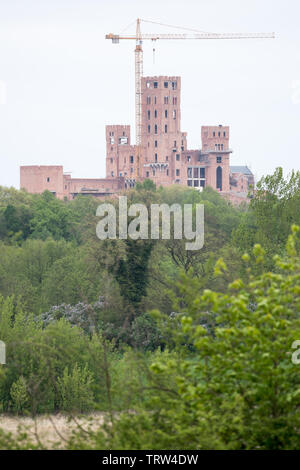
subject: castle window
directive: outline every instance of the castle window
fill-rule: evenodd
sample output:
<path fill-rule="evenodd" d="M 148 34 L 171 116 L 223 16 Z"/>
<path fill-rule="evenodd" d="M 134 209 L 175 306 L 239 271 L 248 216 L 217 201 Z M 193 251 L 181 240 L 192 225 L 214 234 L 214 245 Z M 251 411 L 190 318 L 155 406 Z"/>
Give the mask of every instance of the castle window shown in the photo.
<path fill-rule="evenodd" d="M 155 153 L 155 162 L 157 162 L 158 158 L 157 153 Z"/>
<path fill-rule="evenodd" d="M 147 104 L 151 104 L 151 98 L 149 95 L 147 98 Z"/>
<path fill-rule="evenodd" d="M 221 133 L 219 131 L 218 134 L 219 138 L 221 135 Z"/>
<path fill-rule="evenodd" d="M 155 125 L 155 130 L 154 131 L 156 135 L 157 133 L 157 125 Z"/>
<path fill-rule="evenodd" d="M 188 168 L 187 170 L 187 174 L 188 178 L 192 178 L 192 168 Z"/>
<path fill-rule="evenodd" d="M 168 127 L 169 126 L 165 125 L 165 133 L 169 132 L 168 131 Z"/>
<path fill-rule="evenodd" d="M 154 115 L 155 118 L 157 118 L 157 110 L 155 110 Z"/>
<path fill-rule="evenodd" d="M 130 170 L 131 173 L 133 173 L 133 167 L 131 167 Z"/>
<path fill-rule="evenodd" d="M 169 176 L 169 170 L 167 169 L 166 171 L 166 175 Z"/>
<path fill-rule="evenodd" d="M 180 170 L 178 169 L 176 169 L 176 176 L 180 176 Z"/>
<path fill-rule="evenodd" d="M 194 170 L 193 173 L 194 173 L 193 176 L 195 178 L 199 178 L 199 169 L 197 168 L 192 169 Z"/>
<path fill-rule="evenodd" d="M 213 137 L 217 136 L 216 135 L 215 131 L 214 133 L 213 131 Z"/>
<path fill-rule="evenodd" d="M 50 178 L 48 176 L 47 178 L 47 182 L 50 182 Z"/>
<path fill-rule="evenodd" d="M 157 99 L 155 95 L 154 100 L 154 104 L 158 103 L 157 102 Z"/>
<path fill-rule="evenodd" d="M 205 178 L 205 168 L 200 168 L 200 178 Z"/>
<path fill-rule="evenodd" d="M 113 158 L 110 158 L 110 162 L 112 165 L 113 161 Z"/>
<path fill-rule="evenodd" d="M 130 156 L 130 163 L 133 163 L 134 161 L 134 156 Z"/>
<path fill-rule="evenodd" d="M 205 187 L 205 180 L 200 180 L 200 187 Z"/>
<path fill-rule="evenodd" d="M 65 191 L 67 189 L 67 185 L 65 185 Z"/>
<path fill-rule="evenodd" d="M 150 110 L 148 110 L 147 113 L 148 121 L 150 118 Z"/>
<path fill-rule="evenodd" d="M 226 137 L 226 132 L 224 130 L 223 136 Z"/>
<path fill-rule="evenodd" d="M 150 133 L 151 127 L 152 126 L 148 125 L 148 133 Z"/>
<path fill-rule="evenodd" d="M 148 179 L 149 175 L 149 171 L 146 172 L 146 176 Z"/>
<path fill-rule="evenodd" d="M 158 88 L 158 82 L 154 82 L 154 88 Z"/>
<path fill-rule="evenodd" d="M 194 187 L 199 187 L 199 180 L 194 180 Z"/>
<path fill-rule="evenodd" d="M 147 88 L 150 88 L 150 82 L 148 80 L 146 84 Z"/>
<path fill-rule="evenodd" d="M 128 138 L 124 136 L 123 136 L 119 138 L 119 145 L 124 145 L 128 143 Z"/>
<path fill-rule="evenodd" d="M 177 98 L 175 95 L 173 98 L 173 105 L 177 105 Z"/>
<path fill-rule="evenodd" d="M 176 154 L 176 161 L 180 161 L 180 154 Z"/>
<path fill-rule="evenodd" d="M 173 110 L 173 119 L 176 119 L 176 110 Z"/>
<path fill-rule="evenodd" d="M 164 98 L 164 104 L 168 104 L 168 98 L 166 95 Z"/>
<path fill-rule="evenodd" d="M 221 144 L 221 150 L 223 150 L 223 144 Z"/>
<path fill-rule="evenodd" d="M 187 185 L 191 187 L 192 185 L 192 180 L 188 180 L 187 183 Z"/>
<path fill-rule="evenodd" d="M 158 147 L 158 143 L 156 139 L 155 141 L 155 147 L 157 148 Z"/>
<path fill-rule="evenodd" d="M 222 157 L 221 156 L 217 156 L 216 160 L 218 164 L 219 163 L 222 163 Z"/>
<path fill-rule="evenodd" d="M 112 170 L 111 175 L 113 178 L 114 176 L 114 172 Z"/>
<path fill-rule="evenodd" d="M 169 117 L 168 116 L 168 112 L 169 111 L 165 110 L 165 118 Z"/>
<path fill-rule="evenodd" d="M 114 144 L 114 137 L 111 137 L 110 140 L 110 144 Z"/>
<path fill-rule="evenodd" d="M 173 90 L 177 89 L 177 82 L 175 81 L 176 82 L 172 82 L 172 88 Z"/>
<path fill-rule="evenodd" d="M 164 88 L 168 88 L 168 82 L 164 82 Z"/>
<path fill-rule="evenodd" d="M 166 161 L 168 161 L 168 156 L 166 156 Z"/>
<path fill-rule="evenodd" d="M 220 144 L 218 144 L 218 149 L 220 152 Z"/>
<path fill-rule="evenodd" d="M 189 156 L 187 156 L 187 161 L 190 162 L 191 161 L 191 157 Z"/>

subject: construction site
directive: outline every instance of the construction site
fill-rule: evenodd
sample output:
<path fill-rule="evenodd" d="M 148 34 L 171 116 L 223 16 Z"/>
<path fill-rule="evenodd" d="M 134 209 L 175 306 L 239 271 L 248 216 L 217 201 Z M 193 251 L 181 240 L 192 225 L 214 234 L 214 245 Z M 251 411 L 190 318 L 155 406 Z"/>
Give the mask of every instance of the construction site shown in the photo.
<path fill-rule="evenodd" d="M 36 165 L 20 167 L 20 187 L 31 193 L 41 193 L 47 189 L 60 199 L 72 199 L 78 195 L 91 195 L 95 197 L 104 197 L 113 196 L 135 187 L 136 183 L 150 178 L 157 186 L 183 185 L 201 191 L 208 185 L 233 203 L 239 203 L 247 200 L 249 189 L 254 187 L 254 177 L 248 166 L 230 166 L 230 156 L 233 151 L 229 146 L 230 131 L 229 126 L 219 124 L 202 126 L 200 131 L 201 135 L 201 143 L 197 149 L 188 149 L 187 132 L 181 130 L 181 76 L 143 76 L 143 41 L 198 39 L 265 39 L 275 37 L 272 33 L 229 34 L 192 32 L 180 34 L 141 34 L 141 19 L 136 20 L 136 34 L 126 36 L 107 34 L 106 38 L 116 44 L 121 40 L 132 40 L 136 42 L 135 53 L 135 144 L 132 144 L 130 125 L 107 125 L 105 130 L 106 146 L 106 177 L 89 179 L 85 178 L 72 178 L 70 174 L 64 173 L 63 166 L 42 166 Z"/>

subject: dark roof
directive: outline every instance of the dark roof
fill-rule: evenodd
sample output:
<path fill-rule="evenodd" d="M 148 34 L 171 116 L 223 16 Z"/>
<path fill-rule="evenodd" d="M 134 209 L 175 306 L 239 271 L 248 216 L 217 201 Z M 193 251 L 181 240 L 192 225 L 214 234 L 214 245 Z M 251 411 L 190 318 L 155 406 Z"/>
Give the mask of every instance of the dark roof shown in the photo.
<path fill-rule="evenodd" d="M 253 175 L 250 169 L 246 166 L 230 166 L 230 169 L 231 173 L 238 173 L 248 175 Z"/>

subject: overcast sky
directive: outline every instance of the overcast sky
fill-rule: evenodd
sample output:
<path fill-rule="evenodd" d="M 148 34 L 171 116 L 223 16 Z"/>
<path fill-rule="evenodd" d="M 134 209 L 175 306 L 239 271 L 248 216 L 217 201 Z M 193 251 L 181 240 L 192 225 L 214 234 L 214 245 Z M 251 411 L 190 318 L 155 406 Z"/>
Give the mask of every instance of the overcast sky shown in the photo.
<path fill-rule="evenodd" d="M 59 0 L 0 0 L 0 185 L 19 187 L 19 165 L 43 165 L 60 164 L 75 177 L 105 177 L 105 124 L 131 124 L 134 139 L 134 41 L 122 41 L 117 46 L 104 39 L 105 33 L 134 32 L 135 26 L 124 29 L 138 17 L 209 32 L 276 32 L 276 40 L 199 41 L 162 41 L 155 44 L 155 61 L 153 62 L 153 44 L 144 42 L 144 75 L 180 75 L 182 79 L 182 130 L 188 132 L 188 149 L 200 148 L 201 125 L 229 125 L 231 129 L 230 147 L 234 150 L 230 164 L 249 164 L 256 177 L 272 172 L 277 166 L 283 166 L 285 170 L 300 169 L 300 27 L 300 0 Z M 150 24 L 142 24 L 143 32 L 180 32 Z"/>

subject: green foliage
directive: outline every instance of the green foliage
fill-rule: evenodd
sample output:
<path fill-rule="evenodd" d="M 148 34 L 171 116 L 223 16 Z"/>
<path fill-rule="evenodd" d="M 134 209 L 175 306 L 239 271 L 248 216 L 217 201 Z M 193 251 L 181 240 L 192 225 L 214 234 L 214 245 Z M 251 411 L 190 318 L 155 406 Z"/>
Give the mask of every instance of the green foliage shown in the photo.
<path fill-rule="evenodd" d="M 59 376 L 57 385 L 60 398 L 59 403 L 59 408 L 66 411 L 81 413 L 93 409 L 94 401 L 93 391 L 92 390 L 93 378 L 91 373 L 86 366 L 82 369 L 79 368 L 77 364 L 75 364 L 70 373 L 66 367 L 61 378 Z"/>
<path fill-rule="evenodd" d="M 147 180 L 128 193 L 128 203 L 145 203 L 149 212 L 150 204 L 205 204 L 205 244 L 202 250 L 191 252 L 185 251 L 184 240 L 98 240 L 95 235 L 97 200 L 82 196 L 72 201 L 59 201 L 50 193 L 33 195 L 11 189 L 0 188 L 0 338 L 7 344 L 7 365 L 0 369 L 0 402 L 2 411 L 21 414 L 55 413 L 59 411 L 74 413 L 102 410 L 107 418 L 103 427 L 86 436 L 76 432 L 69 444 L 69 448 L 131 449 L 294 449 L 299 447 L 299 374 L 291 359 L 291 344 L 300 338 L 299 301 L 300 262 L 298 253 L 300 245 L 297 226 L 289 236 L 290 224 L 299 223 L 300 176 L 295 172 L 285 179 L 280 168 L 272 175 L 261 179 L 249 207 L 235 208 L 209 187 L 202 192 L 179 186 L 157 189 L 152 181 Z M 0 431 L 0 448 L 11 448 L 12 437 Z M 20 435 L 14 448 L 33 448 L 26 435 Z"/>
<path fill-rule="evenodd" d="M 132 324 L 132 343 L 135 348 L 146 351 L 148 350 L 153 351 L 160 347 L 164 345 L 166 341 L 163 337 L 162 333 L 153 319 L 149 314 L 142 314 L 136 318 Z"/>
<path fill-rule="evenodd" d="M 300 201 L 300 172 L 293 172 L 284 179 L 283 171 L 280 167 L 275 170 L 274 175 L 268 175 L 262 178 L 258 183 L 248 211 L 244 215 L 238 228 L 234 231 L 233 238 L 235 243 L 242 251 L 246 250 L 250 250 L 255 243 L 261 244 L 267 252 L 267 256 L 265 260 L 265 265 L 266 269 L 274 269 L 274 265 L 272 257 L 274 251 L 283 254 L 285 247 L 285 243 L 289 233 L 290 228 L 292 224 L 300 224 L 300 214 L 298 209 Z"/>
<path fill-rule="evenodd" d="M 108 346 L 100 336 L 95 334 L 92 338 L 86 336 L 80 328 L 69 323 L 63 319 L 51 323 L 45 327 L 31 316 L 24 313 L 18 305 L 14 306 L 12 299 L 2 299 L 0 301 L 0 336 L 7 346 L 7 363 L 5 374 L 0 376 L 0 400 L 3 411 L 29 412 L 34 415 L 38 413 L 52 412 L 73 406 L 87 407 L 92 393 L 96 395 L 101 404 L 102 409 L 107 408 L 108 402 L 105 378 L 105 374 L 109 375 L 108 368 L 112 359 L 113 346 Z M 70 400 L 72 387 L 77 387 L 78 395 L 74 395 L 74 404 Z M 62 390 L 64 394 L 62 399 Z"/>
<path fill-rule="evenodd" d="M 23 412 L 27 407 L 29 400 L 29 396 L 27 390 L 27 386 L 26 381 L 23 376 L 20 376 L 12 385 L 10 390 L 10 394 L 12 401 L 12 407 L 15 412 L 19 414 Z"/>
<path fill-rule="evenodd" d="M 125 241 L 126 249 L 126 260 L 121 259 L 118 267 L 116 271 L 116 279 L 120 286 L 121 293 L 124 299 L 135 308 L 138 307 L 142 299 L 146 295 L 146 291 L 148 284 L 148 275 L 149 273 L 147 267 L 151 254 L 154 242 L 150 240 L 133 240 L 129 239 Z"/>
<path fill-rule="evenodd" d="M 52 194 L 48 191 L 46 191 L 41 195 L 35 198 L 33 202 L 33 217 L 31 221 L 31 225 L 32 237 L 44 240 L 50 237 L 54 238 L 56 240 L 63 238 L 67 240 L 71 239 L 71 225 L 73 221 L 72 214 L 67 204 L 60 201 Z"/>
<path fill-rule="evenodd" d="M 181 297 L 185 299 L 186 308 L 178 317 L 180 327 L 169 321 L 168 317 L 157 312 L 155 316 L 165 325 L 166 333 L 172 335 L 177 346 L 177 354 L 172 356 L 165 353 L 152 360 L 150 371 L 153 375 L 150 385 L 152 394 L 146 396 L 142 407 L 136 407 L 136 414 L 124 413 L 118 419 L 91 435 L 85 444 L 80 433 L 70 442 L 70 447 L 89 448 L 130 449 L 280 449 L 298 449 L 300 444 L 299 424 L 300 378 L 297 367 L 291 360 L 293 342 L 300 337 L 300 320 L 299 316 L 300 298 L 299 282 L 300 276 L 300 258 L 296 248 L 298 227 L 294 226 L 286 246 L 286 257 L 275 256 L 276 271 L 253 275 L 249 269 L 247 282 L 237 279 L 229 285 L 226 294 L 206 290 L 202 293 L 197 279 L 187 275 L 183 276 L 180 287 Z M 253 250 L 254 262 L 264 264 L 264 249 L 256 244 Z M 209 328 L 201 322 L 208 313 L 215 319 L 213 327 Z M 217 267 L 220 275 L 227 267 L 221 260 Z M 244 262 L 250 262 L 250 256 L 244 256 Z"/>
<path fill-rule="evenodd" d="M 154 191 L 156 190 L 156 186 L 154 182 L 150 179 L 147 179 L 142 183 L 137 182 L 136 186 L 136 190 L 139 191 L 144 191 L 142 190 L 149 191 Z"/>

